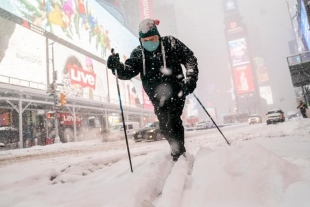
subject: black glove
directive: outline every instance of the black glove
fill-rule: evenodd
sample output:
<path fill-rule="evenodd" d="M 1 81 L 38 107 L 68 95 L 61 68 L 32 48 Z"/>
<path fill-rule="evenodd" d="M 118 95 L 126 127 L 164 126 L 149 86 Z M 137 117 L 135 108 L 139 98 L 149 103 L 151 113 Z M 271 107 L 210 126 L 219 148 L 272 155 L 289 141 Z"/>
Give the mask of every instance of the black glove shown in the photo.
<path fill-rule="evenodd" d="M 115 54 L 113 54 L 109 56 L 107 62 L 107 66 L 108 68 L 113 70 L 114 72 L 114 70 L 119 68 L 121 64 L 120 61 L 119 54 L 117 53 Z"/>
<path fill-rule="evenodd" d="M 184 81 L 186 82 L 182 82 L 181 85 L 181 90 L 183 91 L 183 95 L 184 97 L 192 93 L 193 93 L 194 89 L 195 91 L 196 85 L 196 81 L 193 81 L 189 79 L 188 79 L 186 80 Z"/>
<path fill-rule="evenodd" d="M 193 93 L 194 89 L 195 91 L 197 81 L 198 79 L 198 72 L 197 70 L 195 74 L 195 71 L 193 69 L 189 69 L 187 70 L 186 71 L 186 76 L 185 81 L 184 79 L 185 85 L 186 95 Z"/>

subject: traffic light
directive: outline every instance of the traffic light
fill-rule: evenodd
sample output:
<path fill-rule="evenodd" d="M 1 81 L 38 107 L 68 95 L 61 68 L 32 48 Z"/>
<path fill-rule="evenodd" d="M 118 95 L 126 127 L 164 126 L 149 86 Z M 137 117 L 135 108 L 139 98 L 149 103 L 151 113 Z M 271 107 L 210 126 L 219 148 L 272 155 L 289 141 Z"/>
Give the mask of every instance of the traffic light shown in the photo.
<path fill-rule="evenodd" d="M 55 113 L 53 112 L 48 112 L 46 116 L 48 119 L 51 119 L 55 117 Z"/>
<path fill-rule="evenodd" d="M 66 105 L 67 101 L 66 100 L 66 95 L 63 93 L 61 93 L 60 96 L 60 102 L 61 106 L 62 106 Z"/>

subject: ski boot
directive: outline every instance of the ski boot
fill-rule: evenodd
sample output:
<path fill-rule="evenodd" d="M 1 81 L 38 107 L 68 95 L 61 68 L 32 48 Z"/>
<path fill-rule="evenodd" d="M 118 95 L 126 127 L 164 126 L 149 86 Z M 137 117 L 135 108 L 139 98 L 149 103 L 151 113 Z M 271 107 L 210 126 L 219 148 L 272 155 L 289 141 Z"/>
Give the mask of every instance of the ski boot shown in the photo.
<path fill-rule="evenodd" d="M 172 157 L 174 162 L 178 161 L 178 159 L 181 155 L 185 156 L 186 149 L 185 148 L 183 144 L 179 144 L 178 146 L 175 145 L 171 145 L 171 150 L 172 148 L 171 155 Z"/>

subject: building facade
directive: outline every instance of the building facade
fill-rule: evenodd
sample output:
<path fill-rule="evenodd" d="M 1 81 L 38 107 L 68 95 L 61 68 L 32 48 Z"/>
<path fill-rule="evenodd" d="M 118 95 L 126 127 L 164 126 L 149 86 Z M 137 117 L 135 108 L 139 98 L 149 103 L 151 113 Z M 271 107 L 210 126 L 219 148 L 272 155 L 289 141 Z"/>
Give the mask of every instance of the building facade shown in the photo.
<path fill-rule="evenodd" d="M 30 5 L 22 1 L 4 1 L 0 3 L 0 23 L 1 27 L 0 38 L 0 125 L 4 133 L 3 137 L 13 137 L 12 131 L 18 131 L 19 146 L 23 147 L 28 138 L 33 139 L 38 131 L 47 138 L 55 136 L 55 121 L 60 130 L 59 135 L 63 141 L 82 140 L 91 138 L 87 132 L 96 128 L 101 132 L 114 123 L 121 122 L 119 106 L 119 99 L 115 77 L 106 66 L 106 60 L 110 53 L 111 48 L 115 48 L 123 62 L 129 56 L 131 51 L 138 43 L 138 39 L 96 1 L 69 0 L 67 1 L 45 1 L 40 3 L 36 0 Z M 155 120 L 151 104 L 144 94 L 140 78 L 137 77 L 129 81 L 120 81 L 120 94 L 125 114 L 125 120 L 140 122 L 141 126 Z M 66 94 L 67 104 L 61 107 L 59 103 L 59 93 Z M 53 89 L 56 93 L 54 98 L 52 93 Z"/>

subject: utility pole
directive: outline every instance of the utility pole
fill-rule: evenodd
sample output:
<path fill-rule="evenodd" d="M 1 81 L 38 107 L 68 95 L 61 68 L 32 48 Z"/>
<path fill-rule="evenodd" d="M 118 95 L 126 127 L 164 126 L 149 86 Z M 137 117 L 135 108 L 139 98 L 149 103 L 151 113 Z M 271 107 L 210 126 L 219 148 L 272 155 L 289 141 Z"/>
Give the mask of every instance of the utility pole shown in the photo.
<path fill-rule="evenodd" d="M 54 62 L 54 50 L 53 46 L 55 42 L 51 42 L 53 43 L 48 44 L 52 46 L 52 60 L 53 76 L 53 80 L 51 88 L 52 88 L 51 95 L 52 95 L 54 100 L 54 104 L 53 108 L 55 112 L 54 114 L 55 122 L 55 138 L 54 142 L 57 143 L 61 142 L 60 141 L 58 126 L 58 118 L 57 116 L 59 107 L 58 104 L 57 86 L 57 71 L 55 71 Z"/>

